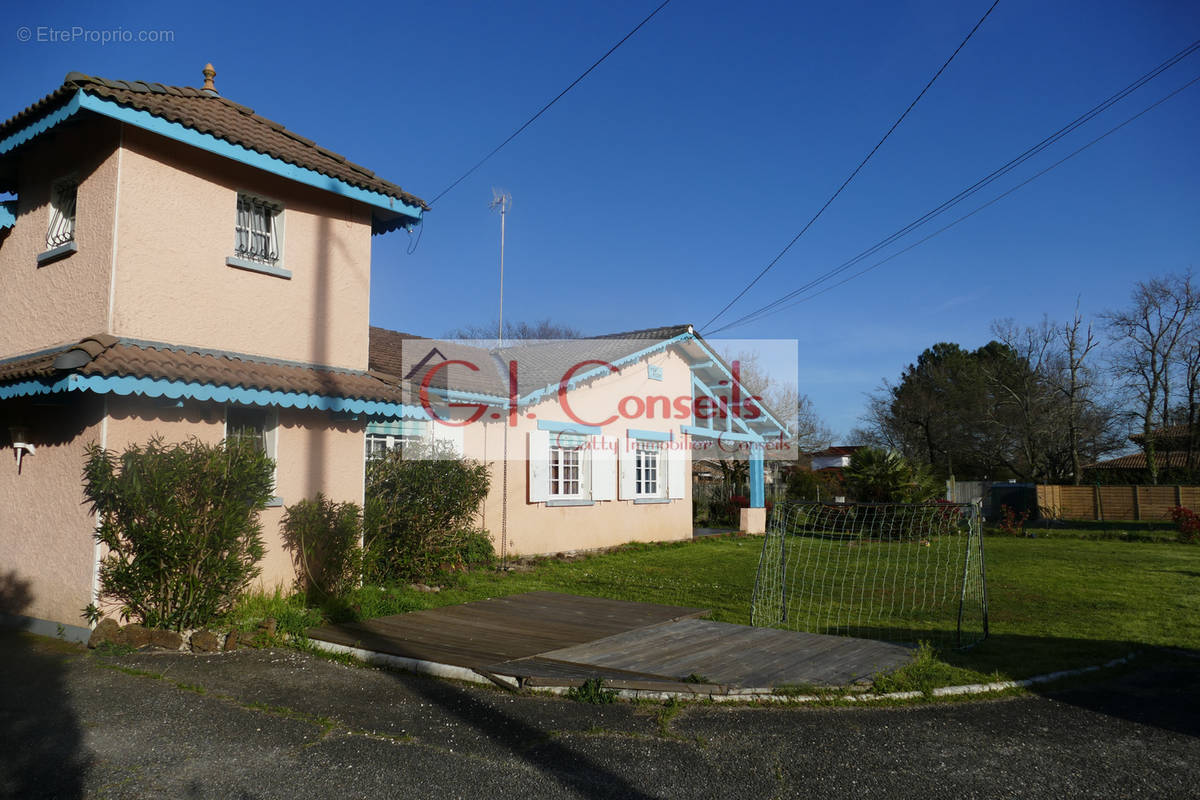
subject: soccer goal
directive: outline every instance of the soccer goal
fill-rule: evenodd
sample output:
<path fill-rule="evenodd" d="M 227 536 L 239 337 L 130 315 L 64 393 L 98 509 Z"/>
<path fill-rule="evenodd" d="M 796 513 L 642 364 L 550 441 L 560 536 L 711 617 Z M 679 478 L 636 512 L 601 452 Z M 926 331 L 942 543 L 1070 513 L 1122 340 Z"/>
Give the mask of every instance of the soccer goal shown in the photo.
<path fill-rule="evenodd" d="M 982 641 L 988 634 L 986 578 L 979 506 L 942 502 L 927 504 L 777 504 L 773 510 L 763 544 L 752 601 L 753 625 L 910 643 L 926 641 L 937 647 L 967 647 Z"/>

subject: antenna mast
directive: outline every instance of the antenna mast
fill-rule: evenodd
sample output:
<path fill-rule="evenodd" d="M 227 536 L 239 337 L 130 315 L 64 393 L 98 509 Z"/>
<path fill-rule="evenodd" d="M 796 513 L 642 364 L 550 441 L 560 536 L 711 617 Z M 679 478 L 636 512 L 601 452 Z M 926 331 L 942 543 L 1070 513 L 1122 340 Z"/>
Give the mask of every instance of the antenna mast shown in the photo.
<path fill-rule="evenodd" d="M 505 219 L 507 211 L 511 206 L 512 201 L 511 194 L 503 190 L 493 188 L 493 198 L 489 205 L 489 209 L 499 209 L 501 224 L 500 265 L 499 315 L 497 344 L 502 347 L 503 341 L 503 290 L 504 268 L 505 230 Z"/>

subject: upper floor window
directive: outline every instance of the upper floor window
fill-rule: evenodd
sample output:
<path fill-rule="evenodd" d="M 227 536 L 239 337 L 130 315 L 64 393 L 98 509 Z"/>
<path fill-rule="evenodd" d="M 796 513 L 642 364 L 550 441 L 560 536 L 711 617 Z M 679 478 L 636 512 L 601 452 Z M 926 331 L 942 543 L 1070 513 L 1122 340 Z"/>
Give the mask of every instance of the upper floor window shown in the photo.
<path fill-rule="evenodd" d="M 282 207 L 278 204 L 248 195 L 239 194 L 237 200 L 237 209 L 235 247 L 235 257 L 249 261 L 270 266 L 278 266 L 281 259 L 281 236 Z"/>
<path fill-rule="evenodd" d="M 65 245 L 73 241 L 75 237 L 77 184 L 73 179 L 61 180 L 53 186 L 51 194 L 51 216 L 46 238 L 47 249 L 53 249 Z"/>

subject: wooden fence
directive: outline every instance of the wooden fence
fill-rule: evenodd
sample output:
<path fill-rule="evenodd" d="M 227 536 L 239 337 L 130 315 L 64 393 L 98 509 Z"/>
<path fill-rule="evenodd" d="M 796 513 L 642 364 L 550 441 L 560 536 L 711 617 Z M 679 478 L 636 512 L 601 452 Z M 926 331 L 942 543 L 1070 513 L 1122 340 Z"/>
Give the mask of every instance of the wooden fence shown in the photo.
<path fill-rule="evenodd" d="M 1170 510 L 1177 506 L 1200 510 L 1200 486 L 1168 486 L 1130 485 L 1094 486 L 1038 485 L 1036 489 L 1037 506 L 1042 517 L 1054 519 L 1133 521 L 1141 520 L 1170 521 Z"/>

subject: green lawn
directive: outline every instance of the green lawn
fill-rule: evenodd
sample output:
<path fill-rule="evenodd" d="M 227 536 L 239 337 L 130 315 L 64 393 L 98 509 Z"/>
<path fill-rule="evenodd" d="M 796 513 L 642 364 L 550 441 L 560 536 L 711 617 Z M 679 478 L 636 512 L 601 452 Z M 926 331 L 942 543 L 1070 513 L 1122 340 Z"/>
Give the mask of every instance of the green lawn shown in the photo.
<path fill-rule="evenodd" d="M 1037 538 L 985 537 L 991 635 L 986 642 L 965 652 L 941 651 L 937 683 L 946 684 L 1003 678 L 1017 678 L 1104 662 L 1150 645 L 1200 649 L 1200 547 L 1160 542 L 1085 539 L 1059 531 Z M 245 623 L 269 613 L 280 618 L 281 628 L 296 632 L 327 617 L 337 620 L 367 618 L 533 590 L 551 590 L 577 594 L 709 608 L 713 620 L 749 624 L 750 604 L 762 538 L 715 537 L 677 545 L 630 545 L 620 551 L 569 561 L 548 560 L 523 572 L 478 572 L 459 576 L 455 584 L 433 594 L 406 588 L 366 587 L 356 592 L 341 608 L 304 609 L 297 599 L 258 598 L 248 601 L 237 614 Z"/>

